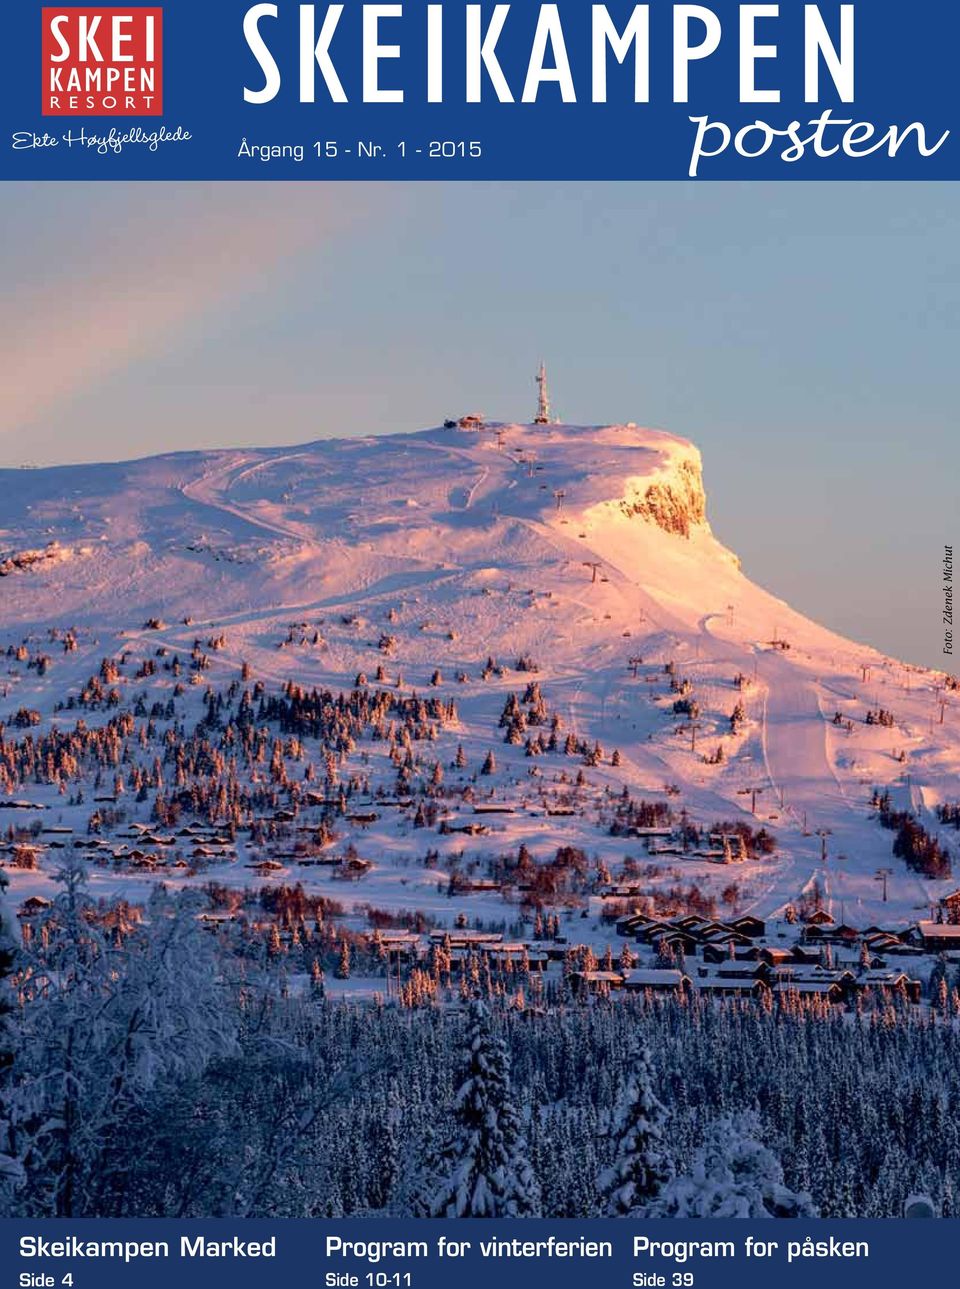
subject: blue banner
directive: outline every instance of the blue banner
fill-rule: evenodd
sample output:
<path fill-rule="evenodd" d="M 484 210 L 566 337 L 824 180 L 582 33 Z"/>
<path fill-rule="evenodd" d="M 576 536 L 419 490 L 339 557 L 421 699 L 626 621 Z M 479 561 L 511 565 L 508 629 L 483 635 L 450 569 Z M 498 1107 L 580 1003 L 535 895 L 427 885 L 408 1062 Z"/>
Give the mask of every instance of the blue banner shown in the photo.
<path fill-rule="evenodd" d="M 340 1289 L 479 1289 L 495 1282 L 499 1289 L 526 1289 L 532 1277 L 557 1289 L 581 1289 L 585 1282 L 611 1289 L 768 1289 L 769 1284 L 805 1286 L 814 1280 L 819 1289 L 852 1289 L 915 1279 L 919 1265 L 944 1273 L 954 1259 L 960 1220 L 938 1221 L 918 1229 L 883 1220 L 814 1221 L 778 1223 L 652 1220 L 405 1221 L 373 1218 L 340 1222 L 299 1220 L 121 1221 L 0 1221 L 6 1282 L 27 1289 L 52 1289 L 63 1284 L 78 1289 L 142 1289 L 229 1285 L 233 1289 L 292 1283 Z"/>
<path fill-rule="evenodd" d="M 163 5 L 47 5 L 38 0 L 17 0 L 5 6 L 0 148 L 0 178 L 11 180 L 362 180 L 431 179 L 944 180 L 959 177 L 953 60 L 960 26 L 959 8 L 930 0 L 760 4 L 588 3 L 441 3 L 252 4 L 247 0 L 167 0 Z"/>

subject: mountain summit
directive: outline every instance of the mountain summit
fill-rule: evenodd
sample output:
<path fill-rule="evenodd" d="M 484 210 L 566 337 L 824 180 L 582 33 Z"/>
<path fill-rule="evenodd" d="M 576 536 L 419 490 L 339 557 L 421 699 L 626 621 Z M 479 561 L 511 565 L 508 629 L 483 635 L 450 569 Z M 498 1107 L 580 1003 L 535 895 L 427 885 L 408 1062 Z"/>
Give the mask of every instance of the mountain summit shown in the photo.
<path fill-rule="evenodd" d="M 737 561 L 713 539 L 707 522 L 700 453 L 685 439 L 632 425 L 589 427 L 554 424 L 496 424 L 465 417 L 466 430 L 456 426 L 373 438 L 329 439 L 295 448 L 178 454 L 118 465 L 71 467 L 0 474 L 7 502 L 0 537 L 9 560 L 27 555 L 32 577 L 6 587 L 26 611 L 55 568 L 70 563 L 70 577 L 56 582 L 72 610 L 90 623 L 115 614 L 115 588 L 121 583 L 131 615 L 181 617 L 201 588 L 205 605 L 223 613 L 249 604 L 254 583 L 264 607 L 310 603 L 310 597 L 389 595 L 398 586 L 445 587 L 443 596 L 475 590 L 498 570 L 510 577 L 532 569 L 541 579 L 558 578 L 557 592 L 577 593 L 578 583 L 602 584 L 605 613 L 619 606 L 635 620 L 639 597 L 665 595 L 672 616 L 687 598 L 698 611 L 704 585 L 719 578 L 735 590 Z"/>

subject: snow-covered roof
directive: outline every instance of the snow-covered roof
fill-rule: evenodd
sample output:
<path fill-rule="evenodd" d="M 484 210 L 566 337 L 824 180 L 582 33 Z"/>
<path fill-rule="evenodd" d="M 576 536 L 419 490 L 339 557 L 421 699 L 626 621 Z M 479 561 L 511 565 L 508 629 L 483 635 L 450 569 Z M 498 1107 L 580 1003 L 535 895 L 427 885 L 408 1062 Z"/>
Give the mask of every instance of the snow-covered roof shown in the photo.
<path fill-rule="evenodd" d="M 671 987 L 679 988 L 683 983 L 689 979 L 684 973 L 676 969 L 636 968 L 623 972 L 623 980 L 625 985 L 656 988 Z"/>
<path fill-rule="evenodd" d="M 763 987 L 763 981 L 758 978 L 743 979 L 735 978 L 706 977 L 697 980 L 697 987 L 702 991 L 712 991 L 751 992 L 759 987 Z"/>
<path fill-rule="evenodd" d="M 818 994 L 825 994 L 841 988 L 838 981 L 807 981 L 780 981 L 775 984 L 775 991 L 779 993 Z"/>
<path fill-rule="evenodd" d="M 960 925 L 955 925 L 926 920 L 917 922 L 917 929 L 924 938 L 933 938 L 955 940 L 960 946 Z"/>

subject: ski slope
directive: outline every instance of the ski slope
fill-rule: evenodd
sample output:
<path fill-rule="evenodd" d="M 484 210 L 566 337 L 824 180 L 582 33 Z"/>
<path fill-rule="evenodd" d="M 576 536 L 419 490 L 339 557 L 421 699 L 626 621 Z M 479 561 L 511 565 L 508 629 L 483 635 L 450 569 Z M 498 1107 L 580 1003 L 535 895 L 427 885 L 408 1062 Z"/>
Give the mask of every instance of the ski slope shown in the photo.
<path fill-rule="evenodd" d="M 224 682 L 247 663 L 263 681 L 347 689 L 384 659 L 377 640 L 391 636 L 390 679 L 408 691 L 426 692 L 436 671 L 458 702 L 461 741 L 476 751 L 502 742 L 496 723 L 506 695 L 528 679 L 512 671 L 516 659 L 532 659 L 536 678 L 567 730 L 601 743 L 606 755 L 595 782 L 655 801 L 669 795 L 701 823 L 753 816 L 777 837 L 776 858 L 745 873 L 742 906 L 771 917 L 817 881 L 833 914 L 862 924 L 917 920 L 951 884 L 923 881 L 891 857 L 891 837 L 869 813 L 872 790 L 889 787 L 899 805 L 910 801 L 936 835 L 935 804 L 960 798 L 956 694 L 943 675 L 910 666 L 821 628 L 751 581 L 709 528 L 699 451 L 687 440 L 636 426 L 503 425 L 472 431 L 448 428 L 370 438 L 328 439 L 292 448 L 180 454 L 115 465 L 0 472 L 0 562 L 14 556 L 14 570 L 0 578 L 0 649 L 44 641 L 52 628 L 75 630 L 79 650 L 56 658 L 44 677 L 8 658 L 0 672 L 0 722 L 26 704 L 55 721 L 55 704 L 80 686 L 105 656 L 189 650 L 195 638 L 224 635 L 210 676 Z M 413 897 L 389 859 L 410 847 L 398 832 L 376 838 L 384 856 L 363 894 L 395 903 Z M 694 724 L 673 712 L 664 669 L 669 664 L 689 685 L 700 712 Z M 624 844 L 596 835 L 589 850 L 616 865 Z M 894 713 L 894 726 L 865 725 L 866 712 L 881 706 Z M 506 677 L 480 678 L 488 656 L 508 665 Z M 542 832 L 542 853 L 564 836 L 559 819 Z M 518 824 L 504 825 L 495 842 L 506 847 L 522 839 Z M 740 731 L 731 736 L 728 717 L 739 699 L 746 710 Z M 415 896 L 427 901 L 437 879 L 428 873 Z M 892 867 L 885 906 L 876 871 Z M 945 829 L 942 839 L 955 854 L 957 833 Z M 529 770 L 517 761 L 511 791 Z M 722 744 L 722 764 L 703 760 Z"/>

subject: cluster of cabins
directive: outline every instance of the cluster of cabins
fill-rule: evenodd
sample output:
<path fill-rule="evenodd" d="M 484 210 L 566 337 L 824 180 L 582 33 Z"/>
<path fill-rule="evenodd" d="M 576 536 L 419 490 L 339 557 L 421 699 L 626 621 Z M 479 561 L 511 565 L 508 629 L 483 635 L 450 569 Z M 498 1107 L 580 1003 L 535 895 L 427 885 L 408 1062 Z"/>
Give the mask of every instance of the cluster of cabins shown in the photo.
<path fill-rule="evenodd" d="M 147 825 L 131 823 L 126 830 L 106 838 L 96 834 L 84 837 L 75 837 L 73 829 L 67 826 L 53 826 L 42 829 L 36 839 L 26 842 L 0 843 L 0 851 L 31 850 L 38 856 L 49 850 L 61 850 L 69 846 L 84 853 L 91 861 L 101 865 L 112 864 L 128 869 L 147 870 L 166 867 L 189 868 L 191 861 L 230 861 L 236 859 L 236 851 L 232 839 L 219 833 L 215 828 L 190 825 L 169 833 Z M 170 851 L 175 851 L 176 858 L 170 858 Z"/>
<path fill-rule="evenodd" d="M 574 984 L 585 993 L 607 993 L 621 990 L 627 993 L 648 993 L 750 999 L 761 1001 L 766 997 L 814 996 L 832 1004 L 849 1004 L 860 995 L 867 994 L 901 997 L 914 1004 L 922 1000 L 922 982 L 903 971 L 882 969 L 836 970 L 817 965 L 777 966 L 761 960 L 751 964 L 733 963 L 719 967 L 713 972 L 698 967 L 691 976 L 679 968 L 644 967 L 617 971 L 590 971 L 574 973 Z"/>
<path fill-rule="evenodd" d="M 570 948 L 566 941 L 514 941 L 505 939 L 503 933 L 468 929 L 435 928 L 425 936 L 412 931 L 386 930 L 372 932 L 368 938 L 371 945 L 378 945 L 391 960 L 413 964 L 428 958 L 433 947 L 444 946 L 448 953 L 451 969 L 456 972 L 477 959 L 485 961 L 492 970 L 506 971 L 516 969 L 545 972 L 551 962 L 562 962 Z"/>
<path fill-rule="evenodd" d="M 690 914 L 666 920 L 658 919 L 635 911 L 616 920 L 617 936 L 632 938 L 638 943 L 657 949 L 667 947 L 686 956 L 694 956 L 711 948 L 718 956 L 717 961 L 730 956 L 730 947 L 749 947 L 766 935 L 765 921 L 751 915 L 736 917 L 727 922 L 721 922 L 696 914 Z"/>
<path fill-rule="evenodd" d="M 917 1004 L 922 1000 L 922 982 L 901 968 L 891 967 L 869 947 L 876 929 L 859 934 L 855 945 L 849 939 L 850 927 L 836 926 L 829 930 L 827 921 L 819 918 L 804 925 L 793 943 L 769 943 L 763 920 L 746 915 L 723 924 L 693 915 L 664 922 L 641 915 L 630 915 L 617 922 L 618 933 L 637 942 L 641 962 L 629 967 L 569 971 L 570 984 L 583 994 L 635 993 L 751 998 L 782 995 L 818 996 L 828 1003 L 848 1004 L 863 993 L 897 996 Z M 432 946 L 446 946 L 451 970 L 456 973 L 472 961 L 482 960 L 493 970 L 544 971 L 567 960 L 571 946 L 565 941 L 507 941 L 501 933 L 472 930 L 448 930 L 440 928 L 423 935 L 405 930 L 376 931 L 368 937 L 393 963 L 415 965 L 428 957 Z M 908 954 L 919 956 L 928 951 L 896 940 Z M 671 946 L 676 965 L 667 965 L 670 955 L 661 952 L 661 946 Z M 894 932 L 875 932 L 894 939 Z"/>
<path fill-rule="evenodd" d="M 707 861 L 718 864 L 744 863 L 750 858 L 745 839 L 741 833 L 710 832 L 701 844 L 692 847 L 677 828 L 669 827 L 632 827 L 625 830 L 624 835 L 643 839 L 648 853 L 653 856 L 670 856 L 682 859 Z M 614 884 L 602 893 L 606 897 L 614 898 L 627 894 L 638 894 L 639 890 L 630 888 L 629 884 Z"/>
<path fill-rule="evenodd" d="M 922 983 L 900 967 L 890 967 L 887 956 L 918 957 L 937 950 L 929 942 L 928 930 L 957 930 L 923 922 L 904 933 L 873 926 L 863 931 L 835 922 L 827 912 L 819 910 L 799 925 L 797 937 L 789 937 L 783 923 L 772 941 L 763 920 L 748 914 L 723 922 L 692 914 L 663 921 L 637 912 L 620 918 L 615 925 L 618 935 L 634 940 L 647 957 L 661 964 L 614 971 L 587 971 L 575 973 L 578 986 L 588 992 L 690 992 L 723 997 L 761 997 L 767 994 L 816 995 L 831 1003 L 848 1003 L 861 993 L 896 994 L 916 1003 L 922 998 Z"/>
<path fill-rule="evenodd" d="M 92 860 L 99 864 L 114 864 L 125 869 L 148 871 L 170 867 L 184 869 L 203 863 L 234 861 L 237 853 L 231 838 L 208 827 L 190 825 L 170 833 L 135 823 L 125 832 L 114 834 L 109 840 L 95 836 L 74 841 L 73 846 L 87 852 Z"/>

